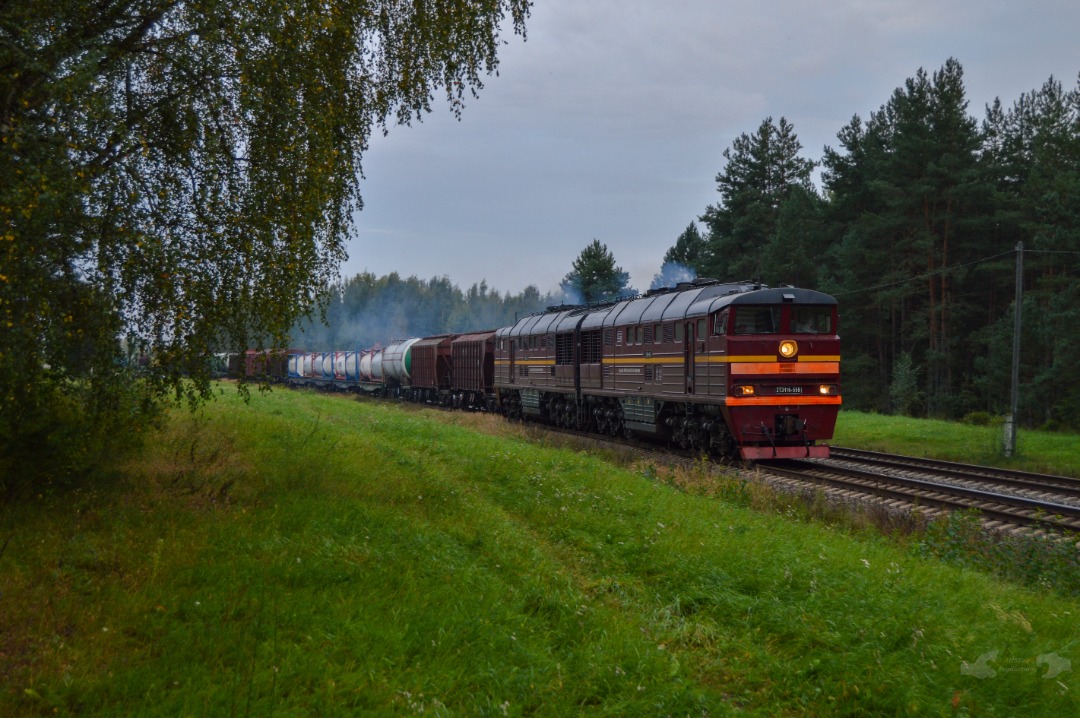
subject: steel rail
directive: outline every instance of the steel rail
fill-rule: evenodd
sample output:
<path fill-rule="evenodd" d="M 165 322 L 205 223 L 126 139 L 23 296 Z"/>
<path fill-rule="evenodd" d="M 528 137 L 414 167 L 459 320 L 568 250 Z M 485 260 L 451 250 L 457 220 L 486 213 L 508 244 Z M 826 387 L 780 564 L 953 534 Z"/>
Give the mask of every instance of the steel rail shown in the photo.
<path fill-rule="evenodd" d="M 986 517 L 1009 523 L 1029 526 L 1052 527 L 1069 531 L 1080 531 L 1080 508 L 1072 506 L 1022 497 L 936 483 L 924 480 L 888 475 L 841 467 L 824 467 L 805 460 L 762 464 L 763 471 L 795 479 L 829 485 L 917 504 L 949 509 L 976 508 Z"/>
<path fill-rule="evenodd" d="M 989 480 L 1042 490 L 1051 489 L 1059 493 L 1072 496 L 1080 496 L 1080 478 L 1023 471 L 939 460 L 920 457 L 914 457 L 841 447 L 831 447 L 831 458 L 840 459 L 848 459 L 862 462 L 913 469 L 920 467 L 928 468 L 938 473 L 976 481 Z"/>

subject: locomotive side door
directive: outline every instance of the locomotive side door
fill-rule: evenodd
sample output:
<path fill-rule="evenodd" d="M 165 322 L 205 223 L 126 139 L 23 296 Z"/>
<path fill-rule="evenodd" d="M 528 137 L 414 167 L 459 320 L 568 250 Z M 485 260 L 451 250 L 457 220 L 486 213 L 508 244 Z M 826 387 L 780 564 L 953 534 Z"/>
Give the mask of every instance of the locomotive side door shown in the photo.
<path fill-rule="evenodd" d="M 695 351 L 695 332 L 694 322 L 688 321 L 684 323 L 684 364 L 685 390 L 687 394 L 693 394 L 695 389 L 695 366 L 696 362 Z"/>
<path fill-rule="evenodd" d="M 509 372 L 508 383 L 516 383 L 515 357 L 516 355 L 516 346 L 518 339 L 512 336 L 509 340 Z"/>

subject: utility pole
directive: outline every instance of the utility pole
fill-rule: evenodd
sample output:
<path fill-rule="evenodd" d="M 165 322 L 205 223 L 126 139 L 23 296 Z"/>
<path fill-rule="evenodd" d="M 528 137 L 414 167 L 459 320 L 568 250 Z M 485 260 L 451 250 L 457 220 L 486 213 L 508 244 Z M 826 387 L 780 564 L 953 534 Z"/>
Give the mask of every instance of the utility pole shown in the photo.
<path fill-rule="evenodd" d="M 1019 383 L 1019 360 L 1021 336 L 1022 303 L 1023 281 L 1022 277 L 1023 267 L 1023 244 L 1021 240 L 1017 245 L 1014 315 L 1014 328 L 1010 404 L 1010 411 L 1005 420 L 1004 431 L 1004 452 L 1006 457 L 1012 457 L 1016 451 L 1016 417 L 1018 409 Z"/>

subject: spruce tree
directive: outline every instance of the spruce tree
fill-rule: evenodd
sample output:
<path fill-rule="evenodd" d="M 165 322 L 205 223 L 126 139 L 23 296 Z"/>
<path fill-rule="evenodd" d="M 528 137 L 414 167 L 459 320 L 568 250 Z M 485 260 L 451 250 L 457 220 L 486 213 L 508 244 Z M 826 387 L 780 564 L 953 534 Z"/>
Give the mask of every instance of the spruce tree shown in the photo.
<path fill-rule="evenodd" d="M 629 274 L 616 265 L 614 257 L 605 245 L 594 239 L 572 263 L 572 271 L 567 274 L 561 283 L 563 290 L 572 294 L 585 303 L 613 300 L 626 293 L 629 281 Z"/>

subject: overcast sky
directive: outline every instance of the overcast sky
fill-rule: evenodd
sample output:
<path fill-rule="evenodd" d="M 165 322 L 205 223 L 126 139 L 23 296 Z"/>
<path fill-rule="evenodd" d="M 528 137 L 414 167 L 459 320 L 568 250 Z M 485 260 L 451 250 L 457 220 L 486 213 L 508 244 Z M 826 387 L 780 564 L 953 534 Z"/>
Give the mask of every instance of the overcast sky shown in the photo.
<path fill-rule="evenodd" d="M 1072 89 L 1080 72 L 1080 3 L 1075 0 L 771 0 L 535 0 L 526 40 L 510 35 L 501 51 L 499 76 L 488 78 L 479 98 L 467 103 L 461 122 L 454 119 L 441 96 L 422 124 L 392 128 L 388 137 L 376 136 L 364 158 L 363 207 L 342 276 L 368 271 L 421 277 L 446 276 L 463 289 L 485 278 L 494 289 L 516 293 L 531 283 L 544 292 L 555 289 L 583 248 L 595 238 L 606 244 L 637 289 L 647 289 L 665 253 L 685 227 L 718 199 L 715 176 L 723 167 L 722 153 L 739 134 L 753 132 L 766 117 L 786 117 L 794 126 L 807 158 L 820 161 L 825 145 L 837 147 L 836 133 L 857 113 L 865 120 L 921 67 L 931 74 L 953 56 L 963 65 L 970 114 L 980 120 L 995 96 L 1009 106 L 1023 93 L 1039 87 L 1052 75 Z"/>

